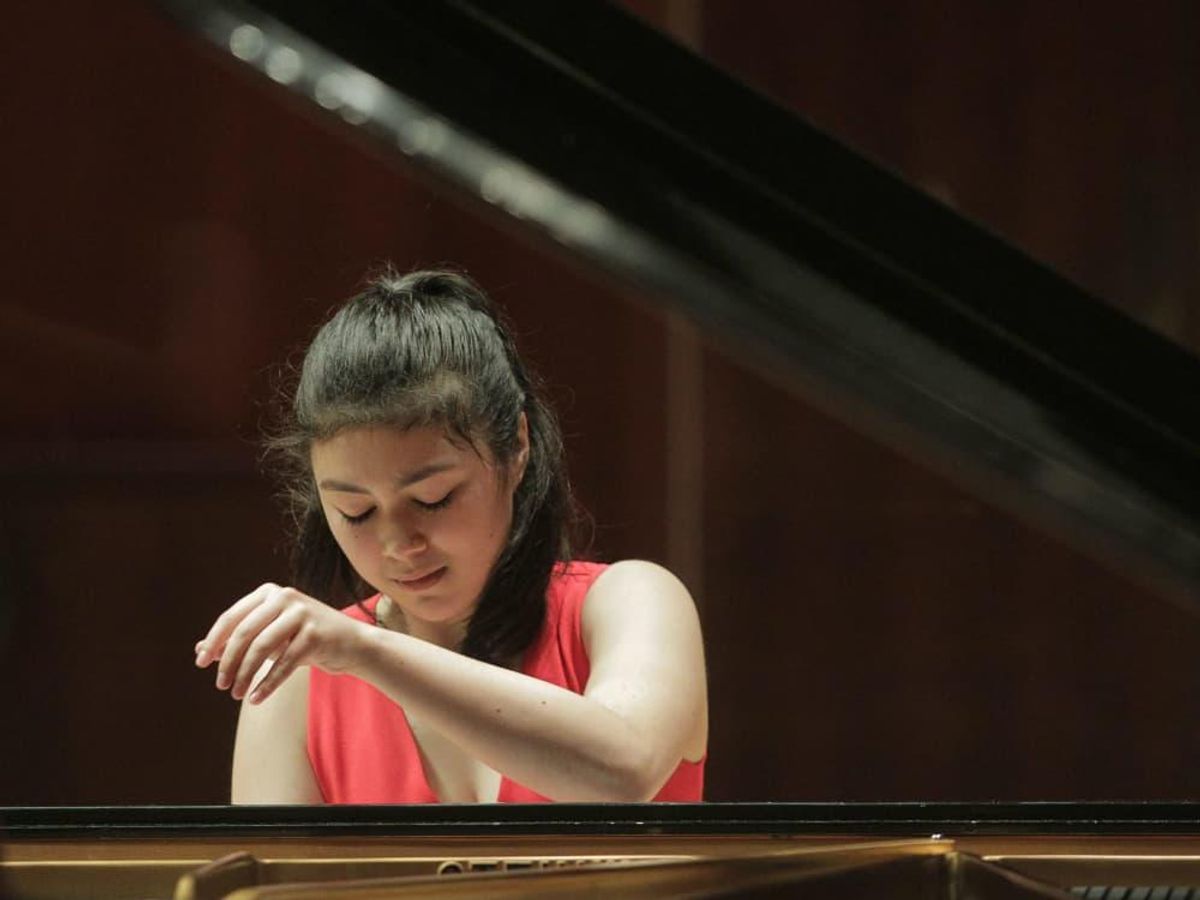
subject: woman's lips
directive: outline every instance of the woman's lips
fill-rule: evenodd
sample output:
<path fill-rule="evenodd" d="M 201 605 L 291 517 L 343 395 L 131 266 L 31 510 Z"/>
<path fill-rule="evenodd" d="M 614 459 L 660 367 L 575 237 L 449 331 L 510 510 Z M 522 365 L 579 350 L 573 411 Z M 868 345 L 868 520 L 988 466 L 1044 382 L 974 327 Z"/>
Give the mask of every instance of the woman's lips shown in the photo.
<path fill-rule="evenodd" d="M 407 590 L 412 591 L 419 591 L 426 590 L 434 586 L 442 578 L 447 568 L 443 566 L 433 571 L 426 575 L 408 579 L 397 579 L 397 582 Z"/>

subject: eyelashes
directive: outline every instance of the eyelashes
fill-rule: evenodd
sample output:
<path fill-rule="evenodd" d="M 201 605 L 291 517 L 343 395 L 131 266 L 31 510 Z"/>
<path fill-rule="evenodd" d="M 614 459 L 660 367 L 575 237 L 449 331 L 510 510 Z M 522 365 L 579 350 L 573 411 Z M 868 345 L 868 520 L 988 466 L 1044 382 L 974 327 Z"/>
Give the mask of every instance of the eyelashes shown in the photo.
<path fill-rule="evenodd" d="M 431 512 L 443 509 L 449 506 L 457 491 L 456 489 L 451 491 L 439 500 L 429 503 L 423 502 L 414 498 L 412 502 L 422 511 Z M 359 514 L 351 516 L 339 510 L 338 512 L 346 523 L 352 526 L 362 525 L 375 511 L 373 507 Z"/>
<path fill-rule="evenodd" d="M 418 500 L 414 500 L 417 506 L 422 509 L 428 511 L 440 510 L 448 506 L 456 493 L 456 489 L 447 493 L 444 497 L 437 501 L 426 503 Z"/>

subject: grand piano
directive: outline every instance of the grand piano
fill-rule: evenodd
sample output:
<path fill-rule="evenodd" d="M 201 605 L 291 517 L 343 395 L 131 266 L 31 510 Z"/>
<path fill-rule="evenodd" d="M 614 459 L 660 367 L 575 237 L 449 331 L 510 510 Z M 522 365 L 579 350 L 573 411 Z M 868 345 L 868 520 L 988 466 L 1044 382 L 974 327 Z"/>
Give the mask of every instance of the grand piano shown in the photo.
<path fill-rule="evenodd" d="M 270 898 L 471 896 L 639 897 L 968 898 L 1046 898 L 1080 896 L 1102 900 L 1192 900 L 1200 890 L 1200 818 L 1191 804 L 890 804 L 714 804 L 273 808 L 163 807 L 5 809 L 3 896 L 13 898 Z"/>
<path fill-rule="evenodd" d="M 775 381 L 834 406 L 856 426 L 950 471 L 962 483 L 1133 574 L 1194 615 L 1200 581 L 1200 363 L 1187 352 L 1145 329 L 942 205 L 602 3 L 348 0 L 338 4 L 170 0 L 161 7 L 179 26 L 405 159 L 658 299 L 746 355 Z M 789 803 L 638 806 L 282 808 L 159 807 L 9 808 L 0 812 L 0 894 L 13 897 L 626 896 L 1001 897 L 1200 898 L 1200 808 L 1188 803 L 1121 803 Z"/>

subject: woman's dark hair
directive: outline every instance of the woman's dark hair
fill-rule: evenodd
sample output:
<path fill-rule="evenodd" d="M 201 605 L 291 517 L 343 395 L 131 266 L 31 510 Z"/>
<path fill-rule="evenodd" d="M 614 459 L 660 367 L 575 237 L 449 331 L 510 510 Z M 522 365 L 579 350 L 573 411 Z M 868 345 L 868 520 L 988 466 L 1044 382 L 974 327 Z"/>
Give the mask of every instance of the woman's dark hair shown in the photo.
<path fill-rule="evenodd" d="M 449 271 L 417 271 L 402 276 L 389 269 L 343 306 L 319 331 L 306 352 L 288 413 L 267 442 L 268 458 L 276 460 L 294 523 L 293 574 L 297 588 L 331 602 L 360 601 L 369 590 L 336 544 L 323 513 L 311 470 L 310 447 L 350 427 L 442 427 L 450 440 L 486 450 L 502 471 L 519 451 L 519 414 L 527 417 L 529 450 L 523 476 L 514 493 L 512 528 L 486 583 L 460 649 L 464 654 L 501 665 L 510 663 L 536 638 L 544 619 L 546 591 L 554 562 L 570 558 L 575 508 L 568 481 L 559 426 L 537 380 L 522 364 L 508 325 L 481 289 L 469 277 Z"/>

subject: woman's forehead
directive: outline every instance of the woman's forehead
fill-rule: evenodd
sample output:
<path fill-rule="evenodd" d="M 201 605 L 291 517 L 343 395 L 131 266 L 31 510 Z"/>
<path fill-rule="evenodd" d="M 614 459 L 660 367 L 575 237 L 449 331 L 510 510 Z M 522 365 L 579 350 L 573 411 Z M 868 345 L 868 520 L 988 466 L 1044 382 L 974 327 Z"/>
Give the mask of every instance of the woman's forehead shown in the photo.
<path fill-rule="evenodd" d="M 403 429 L 386 426 L 347 428 L 326 439 L 313 442 L 310 453 L 314 473 L 320 477 L 324 474 L 336 475 L 342 470 L 353 470 L 378 479 L 406 478 L 409 473 L 432 468 L 443 469 L 487 465 L 487 456 L 477 451 L 472 444 L 448 434 L 445 429 L 435 426 L 426 426 Z"/>

